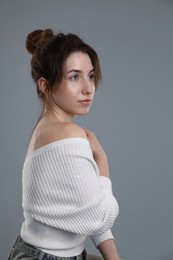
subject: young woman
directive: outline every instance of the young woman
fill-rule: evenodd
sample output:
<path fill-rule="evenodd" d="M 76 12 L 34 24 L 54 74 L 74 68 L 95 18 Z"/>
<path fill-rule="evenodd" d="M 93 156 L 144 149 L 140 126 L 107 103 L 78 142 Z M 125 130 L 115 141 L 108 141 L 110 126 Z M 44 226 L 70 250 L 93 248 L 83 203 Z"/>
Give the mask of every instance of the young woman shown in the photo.
<path fill-rule="evenodd" d="M 36 84 L 38 95 L 42 103 L 42 113 L 32 134 L 23 169 L 23 198 L 24 222 L 21 229 L 21 234 L 17 239 L 10 255 L 9 260 L 28 259 L 56 260 L 67 259 L 71 260 L 80 259 L 94 259 L 119 260 L 113 236 L 110 230 L 118 214 L 119 208 L 116 200 L 112 193 L 108 162 L 105 152 L 94 134 L 88 130 L 82 128 L 73 122 L 75 115 L 84 115 L 88 113 L 93 101 L 96 88 L 101 78 L 101 73 L 97 54 L 92 48 L 76 35 L 59 33 L 55 36 L 51 29 L 33 31 L 26 38 L 26 49 L 32 54 L 31 65 L 32 76 Z M 103 256 L 88 256 L 85 250 L 85 241 L 87 236 L 90 236 L 93 242 Z"/>

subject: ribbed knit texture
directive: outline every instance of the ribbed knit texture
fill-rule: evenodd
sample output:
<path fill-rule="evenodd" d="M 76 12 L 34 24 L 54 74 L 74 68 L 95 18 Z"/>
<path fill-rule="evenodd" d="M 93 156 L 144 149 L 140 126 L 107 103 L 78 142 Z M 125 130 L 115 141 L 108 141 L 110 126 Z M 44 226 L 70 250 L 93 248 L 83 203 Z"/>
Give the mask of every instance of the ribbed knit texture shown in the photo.
<path fill-rule="evenodd" d="M 24 215 L 28 215 L 34 219 L 49 226 L 81 235 L 88 235 L 97 237 L 105 232 L 113 225 L 114 221 L 118 214 L 119 208 L 116 200 L 112 193 L 111 182 L 109 178 L 99 176 L 98 168 L 93 158 L 92 152 L 88 141 L 82 138 L 69 138 L 51 143 L 35 151 L 25 162 L 23 170 L 23 203 Z"/>

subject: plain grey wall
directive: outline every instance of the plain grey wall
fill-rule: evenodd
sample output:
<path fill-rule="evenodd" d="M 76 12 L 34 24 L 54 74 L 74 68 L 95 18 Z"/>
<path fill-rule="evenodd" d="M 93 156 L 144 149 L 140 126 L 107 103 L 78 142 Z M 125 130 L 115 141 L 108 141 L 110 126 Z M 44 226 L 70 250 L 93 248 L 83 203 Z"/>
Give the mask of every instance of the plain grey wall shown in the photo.
<path fill-rule="evenodd" d="M 24 43 L 26 35 L 33 30 L 39 28 L 52 28 L 56 31 L 60 31 L 77 33 L 96 49 L 100 58 L 103 75 L 103 82 L 98 90 L 95 102 L 90 112 L 86 117 L 78 118 L 77 122 L 83 126 L 96 132 L 108 155 L 114 192 L 120 205 L 120 214 L 114 225 L 113 230 L 120 255 L 127 260 L 173 260 L 173 191 L 172 187 L 173 179 L 173 122 L 172 118 L 173 112 L 173 29 L 173 1 L 163 0 L 92 0 L 53 0 L 49 1 L 43 0 L 4 0 L 0 0 L 0 113 L 1 117 L 0 154 L 1 179 L 0 184 L 0 259 L 6 260 L 23 221 L 21 202 L 21 172 L 27 144 L 30 134 L 39 114 L 39 104 L 30 74 L 30 55 L 25 52 Z M 91 242 L 87 239 L 87 249 L 92 252 L 96 251 Z"/>

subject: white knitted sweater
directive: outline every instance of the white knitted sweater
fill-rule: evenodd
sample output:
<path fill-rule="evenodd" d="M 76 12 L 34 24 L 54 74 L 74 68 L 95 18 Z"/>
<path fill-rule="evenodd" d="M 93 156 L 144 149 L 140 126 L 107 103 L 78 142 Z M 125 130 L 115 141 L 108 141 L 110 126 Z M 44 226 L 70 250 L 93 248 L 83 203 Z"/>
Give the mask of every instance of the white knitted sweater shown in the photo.
<path fill-rule="evenodd" d="M 103 241 L 109 238 L 113 238 L 111 231 L 109 230 L 118 214 L 119 208 L 116 200 L 112 194 L 111 179 L 99 175 L 98 168 L 93 158 L 92 152 L 88 141 L 83 138 L 68 138 L 62 140 L 56 141 L 42 147 L 33 152 L 31 156 L 25 160 L 23 171 L 23 207 L 25 220 L 22 226 L 21 235 L 24 241 L 37 247 L 44 251 L 58 256 L 62 256 L 66 257 L 80 254 L 84 248 L 84 243 L 86 236 L 90 236 L 96 246 Z"/>

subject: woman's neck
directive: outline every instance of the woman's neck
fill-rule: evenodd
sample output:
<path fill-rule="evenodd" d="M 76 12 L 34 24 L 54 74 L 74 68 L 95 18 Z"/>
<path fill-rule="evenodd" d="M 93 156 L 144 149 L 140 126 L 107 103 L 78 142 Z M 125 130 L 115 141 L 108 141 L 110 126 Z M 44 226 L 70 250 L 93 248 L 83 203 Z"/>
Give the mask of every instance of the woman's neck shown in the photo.
<path fill-rule="evenodd" d="M 57 107 L 56 108 L 54 107 L 50 107 L 52 108 L 45 106 L 43 111 L 42 114 L 41 118 L 43 118 L 47 119 L 51 121 L 58 122 L 73 122 L 74 116 L 71 115 L 67 113 L 61 109 Z"/>

